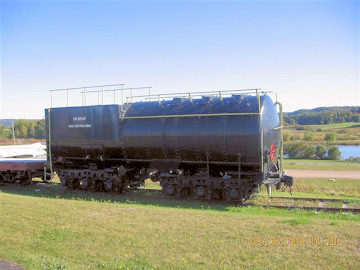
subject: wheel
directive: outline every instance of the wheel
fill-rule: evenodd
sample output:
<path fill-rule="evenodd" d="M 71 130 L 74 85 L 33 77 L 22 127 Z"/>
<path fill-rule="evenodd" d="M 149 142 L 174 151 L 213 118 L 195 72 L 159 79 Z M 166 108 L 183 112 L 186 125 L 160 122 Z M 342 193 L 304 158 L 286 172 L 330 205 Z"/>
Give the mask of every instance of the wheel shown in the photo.
<path fill-rule="evenodd" d="M 230 195 L 229 193 L 231 200 L 238 200 L 240 196 L 240 190 L 236 188 L 232 188 L 230 191 Z"/>
<path fill-rule="evenodd" d="M 196 193 L 195 193 L 197 197 L 201 197 L 205 196 L 206 192 L 206 188 L 203 186 L 197 186 L 196 189 Z"/>
<path fill-rule="evenodd" d="M 12 183 L 16 180 L 15 179 L 14 175 L 10 172 L 4 172 L 2 175 L 3 181 L 6 183 Z"/>
<path fill-rule="evenodd" d="M 3 185 L 5 182 L 5 176 L 2 174 L 0 174 L 0 185 Z"/>
<path fill-rule="evenodd" d="M 208 187 L 207 186 L 206 191 L 205 197 L 207 201 L 211 201 L 213 198 L 213 191 Z"/>
<path fill-rule="evenodd" d="M 74 190 L 75 189 L 79 188 L 80 184 L 80 183 L 79 179 L 72 179 L 74 180 L 70 181 L 69 188 Z"/>
<path fill-rule="evenodd" d="M 114 192 L 119 194 L 122 193 L 123 190 L 122 183 L 115 183 L 117 184 L 113 185 L 113 190 Z"/>
<path fill-rule="evenodd" d="M 189 196 L 191 192 L 190 188 L 186 187 L 184 189 L 183 187 L 180 191 L 179 193 L 178 191 L 179 197 L 187 197 Z"/>
<path fill-rule="evenodd" d="M 91 184 L 92 184 L 91 180 L 85 177 L 82 179 L 82 185 L 83 189 L 84 189 L 86 190 L 91 188 Z"/>
<path fill-rule="evenodd" d="M 104 191 L 104 185 L 102 181 L 98 180 L 96 182 L 95 181 L 94 190 L 100 192 Z"/>
<path fill-rule="evenodd" d="M 174 185 L 169 184 L 163 187 L 163 188 L 165 195 L 175 195 L 176 193 L 176 186 Z"/>
<path fill-rule="evenodd" d="M 32 177 L 30 173 L 25 173 L 25 175 L 20 178 L 20 184 L 23 186 L 29 185 L 32 181 Z"/>
<path fill-rule="evenodd" d="M 68 179 L 64 176 L 60 176 L 62 177 L 59 177 L 61 182 L 61 185 L 64 186 L 68 186 L 69 184 L 69 180 L 66 180 Z"/>

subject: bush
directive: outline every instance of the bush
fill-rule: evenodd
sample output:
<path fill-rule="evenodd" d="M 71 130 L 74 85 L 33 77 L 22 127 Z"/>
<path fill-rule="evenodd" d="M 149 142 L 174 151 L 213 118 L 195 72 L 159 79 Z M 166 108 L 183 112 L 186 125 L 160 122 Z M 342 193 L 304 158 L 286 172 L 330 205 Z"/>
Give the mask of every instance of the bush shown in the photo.
<path fill-rule="evenodd" d="M 331 146 L 328 150 L 328 159 L 333 160 L 337 160 L 341 159 L 341 153 L 340 149 L 336 146 Z"/>
<path fill-rule="evenodd" d="M 324 159 L 326 156 L 327 151 L 325 147 L 323 145 L 319 145 L 315 147 L 315 155 L 317 159 Z"/>
<path fill-rule="evenodd" d="M 294 128 L 297 130 L 304 130 L 306 129 L 302 126 L 299 125 Z"/>
<path fill-rule="evenodd" d="M 305 158 L 311 159 L 315 158 L 315 150 L 314 146 L 308 144 L 302 143 L 292 143 L 294 144 L 290 144 L 285 147 L 285 154 L 289 156 L 291 158 L 300 158 L 298 159 Z"/>
<path fill-rule="evenodd" d="M 291 138 L 290 133 L 286 132 L 285 134 L 284 132 L 283 138 L 284 142 L 289 142 Z"/>
<path fill-rule="evenodd" d="M 312 141 L 314 140 L 314 136 L 313 132 L 307 131 L 305 131 L 304 136 L 304 140 L 307 141 Z"/>
<path fill-rule="evenodd" d="M 345 160 L 347 161 L 356 162 L 360 163 L 360 156 L 354 157 L 355 156 L 351 156 Z"/>
<path fill-rule="evenodd" d="M 301 140 L 301 137 L 297 134 L 293 135 L 291 135 L 290 138 L 291 141 L 294 141 Z"/>
<path fill-rule="evenodd" d="M 310 159 L 314 159 L 315 157 L 315 150 L 314 146 L 310 145 L 304 145 L 306 146 L 302 149 L 303 151 L 303 158 Z"/>
<path fill-rule="evenodd" d="M 284 154 L 289 156 L 290 158 L 305 159 L 324 159 L 326 158 L 332 160 L 337 160 L 341 159 L 341 153 L 340 149 L 336 146 L 332 146 L 327 149 L 322 145 L 318 145 L 314 147 L 313 145 L 304 143 L 305 142 L 300 142 L 302 143 L 292 143 L 285 145 Z"/>
<path fill-rule="evenodd" d="M 325 140 L 328 141 L 335 141 L 336 139 L 336 134 L 334 133 L 326 133 L 325 136 Z"/>

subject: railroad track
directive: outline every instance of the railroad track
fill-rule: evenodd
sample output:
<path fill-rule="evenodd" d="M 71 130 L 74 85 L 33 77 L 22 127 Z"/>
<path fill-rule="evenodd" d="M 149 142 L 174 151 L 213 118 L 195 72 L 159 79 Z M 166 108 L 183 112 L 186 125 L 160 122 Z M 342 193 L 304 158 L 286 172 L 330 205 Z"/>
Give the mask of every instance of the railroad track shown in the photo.
<path fill-rule="evenodd" d="M 285 205 L 269 204 L 271 203 L 265 204 L 260 204 L 246 203 L 241 206 L 261 206 L 265 208 L 293 209 L 313 210 L 322 211 L 327 211 L 331 212 L 342 211 L 360 213 L 360 208 L 347 207 L 347 205 L 343 203 L 343 207 L 335 207 L 313 206 L 305 206 Z M 288 197 L 272 196 L 268 199 L 280 199 L 291 200 L 298 201 L 296 200 L 311 201 L 317 201 L 322 202 L 327 201 L 334 202 L 338 202 L 350 200 L 351 199 L 333 198 L 315 198 L 293 197 Z M 185 199 L 174 197 L 165 196 L 167 197 L 149 196 L 145 197 L 151 199 L 162 199 L 167 200 L 171 199 L 176 200 L 189 200 Z M 147 189 L 140 189 L 136 191 L 139 192 L 161 193 L 161 190 Z M 358 200 L 355 201 L 360 201 L 360 199 Z"/>
<path fill-rule="evenodd" d="M 292 209 L 314 210 L 321 211 L 329 211 L 333 212 L 338 211 L 342 211 L 360 213 L 360 208 L 348 207 L 347 204 L 343 204 L 343 207 L 335 207 L 313 206 L 304 206 L 286 205 L 270 204 L 272 203 L 264 204 L 260 204 L 246 203 L 242 206 L 261 206 L 265 208 L 269 208 Z M 300 200 L 305 201 L 334 202 L 340 202 L 349 200 L 351 199 L 333 198 L 315 198 L 293 197 L 278 197 L 273 196 L 268 199 L 278 199 L 293 200 L 295 201 Z M 147 196 L 147 198 L 156 199 L 169 199 L 169 198 L 181 200 L 187 200 L 183 199 L 174 197 L 163 197 L 151 196 Z M 161 193 L 161 190 L 156 190 L 148 189 L 143 191 L 154 193 Z M 360 199 L 358 200 L 355 199 L 355 201 L 360 201 Z"/>
<path fill-rule="evenodd" d="M 257 206 L 261 206 L 265 208 L 274 208 L 289 209 L 293 209 L 312 210 L 323 211 L 336 212 L 336 211 L 351 212 L 360 213 L 360 208 L 342 207 L 343 208 L 337 207 L 328 207 L 304 206 L 293 206 L 277 205 L 265 204 L 261 204 Z"/>
<path fill-rule="evenodd" d="M 360 199 L 341 198 L 322 198 L 304 197 L 291 197 L 273 196 L 269 196 L 269 199 L 279 199 L 292 200 L 296 201 L 298 200 L 311 201 L 315 201 L 326 202 L 326 201 L 330 202 L 334 202 L 351 201 L 359 201 L 360 203 Z"/>
<path fill-rule="evenodd" d="M 324 202 L 342 202 L 350 200 L 359 201 L 358 199 L 329 198 L 319 198 L 297 197 L 290 197 L 272 196 L 267 198 L 269 198 L 269 202 L 265 204 L 259 204 L 250 202 L 242 204 L 242 206 L 260 206 L 266 208 L 292 209 L 312 210 L 321 211 L 329 211 L 333 212 L 337 211 L 350 212 L 360 213 L 360 208 L 348 207 L 346 203 L 343 204 L 343 207 L 325 207 L 321 204 Z M 174 196 L 166 196 L 162 195 L 162 190 L 154 189 L 140 188 L 124 194 L 122 195 L 127 196 L 134 197 L 140 194 L 148 193 L 152 195 L 141 197 L 143 198 L 157 200 L 170 200 L 187 201 L 191 200 L 198 201 L 202 201 L 206 202 L 206 200 L 196 200 L 192 198 L 181 198 Z M 299 201 L 319 201 L 320 206 L 308 206 L 286 205 L 272 204 L 272 199 L 277 199 Z M 51 183 L 51 185 L 61 185 L 58 183 Z M 217 201 L 213 201 L 214 203 L 219 202 Z M 264 196 L 263 194 L 259 196 Z M 240 206 L 240 204 L 237 205 Z"/>
<path fill-rule="evenodd" d="M 290 197 L 274 196 L 270 196 L 269 198 L 269 202 L 266 204 L 261 204 L 264 208 L 268 208 L 270 207 L 274 208 L 289 209 L 298 209 L 324 211 L 341 211 L 356 212 L 360 212 L 360 208 L 358 207 L 349 207 L 347 203 L 344 202 L 351 201 L 356 201 L 360 202 L 360 199 L 333 198 L 324 198 L 302 197 Z M 319 206 L 303 206 L 295 205 L 296 200 L 297 201 L 304 201 L 319 202 Z M 290 200 L 294 201 L 294 205 L 288 205 L 272 204 L 272 199 L 279 200 Z M 324 206 L 324 202 L 343 202 L 342 207 L 328 207 Z"/>

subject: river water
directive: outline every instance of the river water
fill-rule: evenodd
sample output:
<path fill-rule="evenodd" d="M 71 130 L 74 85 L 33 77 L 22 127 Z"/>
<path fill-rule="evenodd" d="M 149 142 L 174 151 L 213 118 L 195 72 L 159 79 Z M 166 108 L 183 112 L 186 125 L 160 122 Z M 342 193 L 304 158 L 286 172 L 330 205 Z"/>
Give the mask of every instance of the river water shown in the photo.
<path fill-rule="evenodd" d="M 337 145 L 339 148 L 341 152 L 343 160 L 349 158 L 350 156 L 359 157 L 360 155 L 360 145 Z"/>

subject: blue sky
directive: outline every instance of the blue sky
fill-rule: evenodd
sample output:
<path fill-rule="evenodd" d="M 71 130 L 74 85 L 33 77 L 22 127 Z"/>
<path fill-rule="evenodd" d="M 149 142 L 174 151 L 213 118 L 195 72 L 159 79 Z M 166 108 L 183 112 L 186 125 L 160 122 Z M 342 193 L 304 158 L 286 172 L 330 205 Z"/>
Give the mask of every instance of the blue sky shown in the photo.
<path fill-rule="evenodd" d="M 359 82 L 359 49 L 360 1 L 276 1 L 247 2 L 243 1 L 216 2 L 196 1 L 177 2 L 167 1 L 1 1 L 1 89 L 0 118 L 40 118 L 44 116 L 44 109 L 50 106 L 50 89 L 106 84 L 125 83 L 125 87 L 152 86 L 153 93 L 183 92 L 251 88 L 259 88 L 270 91 L 276 91 L 286 111 L 324 106 L 360 105 Z M 80 94 L 71 96 L 71 102 L 81 104 Z M 54 97 L 55 105 L 65 105 L 60 97 Z"/>

